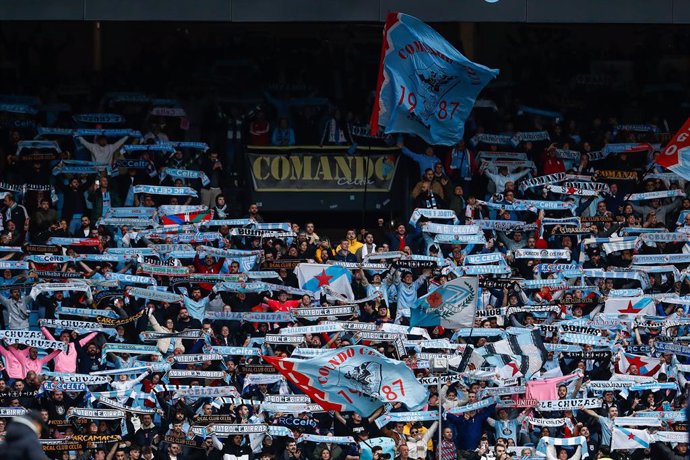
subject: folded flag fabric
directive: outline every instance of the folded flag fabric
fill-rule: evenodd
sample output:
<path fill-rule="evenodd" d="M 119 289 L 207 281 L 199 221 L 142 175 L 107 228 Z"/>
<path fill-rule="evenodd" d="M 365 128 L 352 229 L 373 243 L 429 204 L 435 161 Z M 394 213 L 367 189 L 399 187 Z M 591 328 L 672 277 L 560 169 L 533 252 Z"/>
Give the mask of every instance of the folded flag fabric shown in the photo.
<path fill-rule="evenodd" d="M 589 456 L 587 445 L 587 439 L 583 436 L 578 436 L 567 438 L 556 438 L 547 436 L 543 436 L 539 441 L 535 450 L 542 455 L 537 457 L 545 458 L 547 454 L 547 449 L 549 445 L 556 446 L 569 446 L 575 448 L 579 445 L 582 458 L 585 458 Z"/>
<path fill-rule="evenodd" d="M 449 282 L 419 299 L 411 310 L 411 326 L 439 326 L 452 328 L 473 326 L 478 298 L 478 277 L 460 277 Z"/>
<path fill-rule="evenodd" d="M 301 263 L 294 269 L 301 289 L 313 292 L 319 292 L 322 287 L 328 287 L 334 292 L 343 296 L 351 301 L 354 300 L 354 295 L 350 284 L 352 276 L 349 270 L 340 266 L 336 265 L 315 264 Z"/>
<path fill-rule="evenodd" d="M 656 163 L 672 171 L 687 180 L 690 180 L 690 145 L 690 136 L 687 135 L 690 133 L 690 117 L 669 142 L 665 148 L 655 159 Z"/>
<path fill-rule="evenodd" d="M 515 335 L 511 335 L 506 339 L 497 341 L 474 350 L 481 356 L 491 365 L 500 368 L 515 361 L 518 365 L 518 369 L 527 379 L 531 378 L 533 374 L 540 370 L 547 357 L 547 352 L 543 344 L 541 336 L 538 331 L 531 331 L 531 332 Z"/>
<path fill-rule="evenodd" d="M 616 371 L 620 374 L 628 374 L 637 375 L 634 370 L 635 368 L 639 371 L 639 375 L 652 377 L 656 378 L 662 367 L 662 363 L 660 358 L 654 358 L 646 356 L 641 356 L 628 353 L 622 353 L 618 362 Z"/>
<path fill-rule="evenodd" d="M 517 363 L 514 361 L 510 363 L 496 369 L 497 382 L 498 381 L 505 384 L 519 378 L 524 376 L 520 371 Z"/>
<path fill-rule="evenodd" d="M 406 132 L 416 134 L 430 144 L 454 145 L 463 137 L 465 121 L 469 115 L 480 92 L 500 72 L 468 60 L 439 34 L 426 24 L 409 15 L 390 12 L 385 25 L 376 96 L 371 121 L 371 132 L 375 137 L 382 126 L 384 133 Z"/>
<path fill-rule="evenodd" d="M 211 220 L 213 215 L 213 211 L 207 210 L 209 211 L 202 211 L 183 213 L 179 214 L 161 215 L 160 217 L 162 225 L 179 225 L 187 223 L 198 223 L 207 222 Z"/>
<path fill-rule="evenodd" d="M 612 431 L 612 439 L 611 450 L 633 449 L 637 449 L 641 448 L 645 449 L 649 448 L 652 441 L 651 436 L 646 430 L 641 430 L 618 427 L 614 427 Z"/>
<path fill-rule="evenodd" d="M 371 348 L 363 346 L 352 346 L 339 349 L 332 350 L 307 360 L 266 356 L 262 357 L 274 366 L 289 382 L 296 386 L 326 411 L 334 410 L 339 412 L 352 410 L 366 417 L 385 404 L 403 403 L 410 410 L 414 411 L 422 409 L 426 403 L 428 392 L 427 388 L 417 381 L 412 370 L 403 362 L 387 358 Z"/>
<path fill-rule="evenodd" d="M 558 396 L 557 389 L 560 384 L 579 377 L 578 373 L 570 375 L 540 380 L 532 380 L 527 382 L 526 387 L 526 399 L 543 400 L 555 400 L 559 399 Z"/>

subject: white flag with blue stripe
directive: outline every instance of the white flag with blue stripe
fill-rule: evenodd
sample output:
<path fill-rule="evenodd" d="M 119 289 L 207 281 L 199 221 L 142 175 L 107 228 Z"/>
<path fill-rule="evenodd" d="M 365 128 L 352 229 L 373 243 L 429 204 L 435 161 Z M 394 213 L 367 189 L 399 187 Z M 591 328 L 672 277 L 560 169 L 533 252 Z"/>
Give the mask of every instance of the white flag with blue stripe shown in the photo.
<path fill-rule="evenodd" d="M 652 440 L 650 434 L 645 430 L 641 430 L 618 427 L 614 427 L 612 433 L 612 439 L 611 450 L 617 450 L 640 449 L 638 448 L 648 449 Z"/>
<path fill-rule="evenodd" d="M 295 273 L 298 279 L 300 288 L 312 292 L 319 292 L 323 287 L 328 287 L 333 291 L 344 296 L 349 300 L 354 300 L 354 295 L 350 284 L 352 276 L 349 270 L 343 267 L 336 265 L 315 264 L 301 263 L 295 269 Z"/>

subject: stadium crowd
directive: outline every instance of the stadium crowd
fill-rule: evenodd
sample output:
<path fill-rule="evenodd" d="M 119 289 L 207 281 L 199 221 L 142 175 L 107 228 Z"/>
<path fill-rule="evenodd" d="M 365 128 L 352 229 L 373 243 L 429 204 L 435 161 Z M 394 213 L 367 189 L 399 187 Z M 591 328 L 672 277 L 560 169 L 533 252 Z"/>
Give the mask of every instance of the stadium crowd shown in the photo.
<path fill-rule="evenodd" d="M 0 260 L 1 347 L 0 432 L 8 442 L 21 443 L 29 430 L 38 434 L 44 450 L 30 457 L 64 459 L 383 460 L 548 458 L 687 459 L 687 345 L 690 206 L 684 179 L 653 164 L 668 135 L 655 124 L 625 124 L 611 117 L 564 123 L 560 113 L 525 107 L 495 135 L 486 132 L 480 112 L 492 104 L 479 105 L 464 140 L 452 148 L 419 145 L 418 140 L 400 136 L 371 138 L 351 113 L 323 109 L 322 99 L 292 104 L 271 98 L 258 108 L 217 110 L 212 145 L 183 140 L 188 115 L 172 100 L 155 100 L 139 94 L 112 94 L 100 112 L 48 118 L 29 128 L 11 128 L 2 149 Z M 351 145 L 358 141 L 396 145 L 419 180 L 410 191 L 413 213 L 389 225 L 383 216 L 368 228 L 348 225 L 331 241 L 311 222 L 266 222 L 253 202 L 242 213 L 224 190 L 241 176 L 245 145 Z M 261 356 L 308 359 L 353 344 L 370 346 L 389 358 L 403 360 L 430 392 L 424 411 L 411 412 L 401 403 L 384 405 L 371 414 L 323 411 Z M 469 324 L 418 326 L 413 319 L 424 297 L 459 277 L 478 277 L 477 307 Z M 300 267 L 314 264 L 345 267 L 348 287 L 310 288 L 298 275 Z M 30 100 L 6 100 L 0 107 L 4 126 L 19 126 L 38 115 Z M 431 373 L 431 361 L 448 357 L 448 370 Z M 146 110 L 146 124 L 127 124 L 135 110 Z"/>

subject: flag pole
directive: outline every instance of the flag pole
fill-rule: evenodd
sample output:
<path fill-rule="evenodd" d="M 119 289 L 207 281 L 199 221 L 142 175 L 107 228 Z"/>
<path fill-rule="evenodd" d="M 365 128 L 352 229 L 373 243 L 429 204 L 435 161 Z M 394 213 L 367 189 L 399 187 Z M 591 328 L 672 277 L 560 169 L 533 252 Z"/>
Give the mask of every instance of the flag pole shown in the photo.
<path fill-rule="evenodd" d="M 368 192 L 369 170 L 369 156 L 364 153 L 364 150 L 362 153 L 365 163 L 364 182 L 364 186 L 362 208 L 362 217 L 361 228 L 366 228 L 367 199 Z"/>
<path fill-rule="evenodd" d="M 442 424 L 442 403 L 440 395 L 441 393 L 441 379 L 439 374 L 437 382 L 437 393 L 439 398 L 438 411 L 438 437 L 437 456 L 437 460 L 442 460 L 442 437 L 443 433 Z"/>
<path fill-rule="evenodd" d="M 441 460 L 441 451 L 443 431 L 442 426 L 442 418 L 443 402 L 441 398 L 441 377 L 445 374 L 447 374 L 449 366 L 448 359 L 444 357 L 435 357 L 430 361 L 430 366 L 432 373 L 436 374 L 437 378 L 438 409 L 438 442 L 436 450 L 437 452 L 437 460 Z"/>

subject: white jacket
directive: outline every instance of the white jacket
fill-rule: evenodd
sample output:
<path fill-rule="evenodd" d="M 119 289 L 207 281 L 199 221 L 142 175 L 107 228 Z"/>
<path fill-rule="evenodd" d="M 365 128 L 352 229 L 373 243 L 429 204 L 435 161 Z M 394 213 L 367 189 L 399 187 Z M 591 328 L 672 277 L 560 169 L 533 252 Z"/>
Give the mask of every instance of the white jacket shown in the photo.
<path fill-rule="evenodd" d="M 113 160 L 114 153 L 128 140 L 128 136 L 125 136 L 114 143 L 103 146 L 95 143 L 91 143 L 80 137 L 77 138 L 85 148 L 90 151 L 93 161 L 99 164 L 104 164 L 111 165 Z"/>
<path fill-rule="evenodd" d="M 177 340 L 175 346 L 177 348 L 181 349 L 183 353 L 185 349 L 183 345 L 181 340 L 170 338 L 162 338 L 157 340 L 157 345 L 161 353 L 166 354 L 170 346 L 172 340 Z M 152 313 L 149 316 L 149 320 L 152 326 L 156 332 L 167 333 L 173 332 L 164 327 L 160 326 L 160 325 Z"/>

